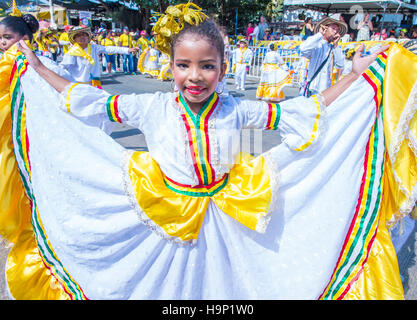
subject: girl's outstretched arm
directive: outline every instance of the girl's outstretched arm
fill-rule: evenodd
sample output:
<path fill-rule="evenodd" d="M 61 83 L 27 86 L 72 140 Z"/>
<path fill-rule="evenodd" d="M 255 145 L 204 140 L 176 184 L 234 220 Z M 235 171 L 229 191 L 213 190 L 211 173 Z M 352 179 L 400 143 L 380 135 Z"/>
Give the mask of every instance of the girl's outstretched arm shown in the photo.
<path fill-rule="evenodd" d="M 328 106 L 338 98 L 354 81 L 360 77 L 375 60 L 379 54 L 385 51 L 389 48 L 389 45 L 384 46 L 379 49 L 372 54 L 365 57 L 361 57 L 364 49 L 363 43 L 356 52 L 353 59 L 352 71 L 341 80 L 321 93 L 325 100 L 325 104 Z"/>
<path fill-rule="evenodd" d="M 26 44 L 22 39 L 17 44 L 18 49 L 25 55 L 28 62 L 31 67 L 46 81 L 55 89 L 59 92 L 62 93 L 66 87 L 71 83 L 69 81 L 53 71 L 47 68 L 32 51 Z"/>

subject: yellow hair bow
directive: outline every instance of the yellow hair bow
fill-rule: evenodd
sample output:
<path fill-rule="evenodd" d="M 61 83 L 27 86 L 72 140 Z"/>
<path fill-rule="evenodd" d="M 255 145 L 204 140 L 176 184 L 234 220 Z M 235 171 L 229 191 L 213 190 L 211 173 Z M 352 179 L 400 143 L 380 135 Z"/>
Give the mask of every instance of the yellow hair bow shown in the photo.
<path fill-rule="evenodd" d="M 16 2 L 17 1 L 13 0 L 12 13 L 10 14 L 11 16 L 22 17 L 22 13 L 18 10 L 16 3 Z"/>
<path fill-rule="evenodd" d="M 200 7 L 193 3 L 188 2 L 187 4 L 181 4 L 174 6 L 170 6 L 166 9 L 165 14 L 157 14 L 160 16 L 153 29 L 156 34 L 156 44 L 158 49 L 162 52 L 168 55 L 171 55 L 170 42 L 173 36 L 181 31 L 184 27 L 185 23 L 192 25 L 197 25 L 209 17 L 202 12 Z"/>

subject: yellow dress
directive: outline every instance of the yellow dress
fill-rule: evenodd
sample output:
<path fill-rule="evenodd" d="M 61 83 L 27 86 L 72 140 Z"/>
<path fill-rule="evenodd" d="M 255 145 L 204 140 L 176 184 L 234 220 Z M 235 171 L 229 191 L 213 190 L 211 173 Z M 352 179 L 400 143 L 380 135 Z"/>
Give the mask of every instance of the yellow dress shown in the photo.
<path fill-rule="evenodd" d="M 0 196 L 0 234 L 14 245 L 7 259 L 6 274 L 9 291 L 15 299 L 71 299 L 48 268 L 48 264 L 40 255 L 33 230 L 31 217 L 32 213 L 32 203 L 27 194 L 20 175 L 14 152 L 13 143 L 12 117 L 10 111 L 11 96 L 10 92 L 11 86 L 19 86 L 19 82 L 10 83 L 11 76 L 17 71 L 13 68 L 15 59 L 18 55 L 17 48 L 14 44 L 0 59 L 0 169 L 1 175 Z M 23 111 L 22 116 L 23 123 L 25 118 Z"/>

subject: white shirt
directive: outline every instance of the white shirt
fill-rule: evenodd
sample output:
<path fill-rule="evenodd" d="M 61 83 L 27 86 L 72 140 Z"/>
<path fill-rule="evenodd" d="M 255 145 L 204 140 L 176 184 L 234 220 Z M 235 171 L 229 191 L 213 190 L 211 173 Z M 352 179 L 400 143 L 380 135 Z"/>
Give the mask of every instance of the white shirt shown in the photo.
<path fill-rule="evenodd" d="M 288 70 L 288 68 L 281 56 L 275 51 L 271 51 L 267 52 L 264 59 L 264 63 L 272 64 L 276 64 L 280 66 L 285 70 Z"/>
<path fill-rule="evenodd" d="M 246 50 L 240 50 L 242 49 L 238 48 L 233 51 L 233 55 L 234 63 L 239 64 L 250 64 L 251 61 L 253 56 L 253 51 L 248 48 L 244 49 Z"/>
<path fill-rule="evenodd" d="M 70 73 L 74 78 L 78 82 L 88 82 L 92 80 L 92 78 L 99 78 L 101 75 L 101 66 L 99 58 L 99 54 L 105 53 L 110 54 L 127 54 L 129 49 L 130 48 L 125 47 L 107 46 L 103 46 L 96 44 L 91 44 L 91 56 L 94 60 L 95 64 L 94 65 L 90 64 L 88 60 L 82 57 L 72 56 L 68 54 L 64 54 L 63 59 L 60 65 Z M 87 47 L 85 50 L 87 53 Z"/>
<path fill-rule="evenodd" d="M 343 43 L 349 42 L 351 41 L 351 37 L 350 36 L 347 32 L 343 37 L 341 37 L 340 41 Z"/>
<path fill-rule="evenodd" d="M 314 34 L 316 35 L 311 36 L 301 43 L 300 49 L 303 56 L 310 60 L 308 68 L 307 81 L 310 81 L 316 71 L 327 57 L 331 49 L 333 50 L 326 64 L 310 85 L 310 90 L 317 92 L 321 92 L 331 86 L 331 78 L 333 67 L 340 69 L 344 68 L 344 56 L 340 46 L 333 49 L 333 45 L 326 41 L 321 33 Z"/>

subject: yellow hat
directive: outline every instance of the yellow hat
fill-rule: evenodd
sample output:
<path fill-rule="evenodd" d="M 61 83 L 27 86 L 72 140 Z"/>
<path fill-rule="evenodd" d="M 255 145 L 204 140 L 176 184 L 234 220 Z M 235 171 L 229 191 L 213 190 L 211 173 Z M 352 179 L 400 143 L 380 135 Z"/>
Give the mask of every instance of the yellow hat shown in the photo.
<path fill-rule="evenodd" d="M 326 26 L 332 24 L 336 24 L 339 26 L 340 30 L 339 33 L 341 38 L 342 37 L 347 33 L 348 29 L 348 28 L 347 24 L 339 20 L 328 17 L 326 17 L 324 18 L 318 22 L 314 28 L 314 33 L 318 33 L 320 29 L 321 26 Z"/>
<path fill-rule="evenodd" d="M 91 40 L 92 36 L 92 33 L 90 27 L 80 26 L 79 27 L 75 27 L 68 32 L 68 37 L 70 42 L 73 44 L 75 43 L 75 41 L 74 39 L 77 34 L 82 33 L 87 33 L 89 36 Z"/>
<path fill-rule="evenodd" d="M 21 17 L 22 15 L 22 14 L 18 9 L 16 3 L 16 2 L 17 1 L 13 0 L 12 9 L 12 10 L 11 16 Z"/>

